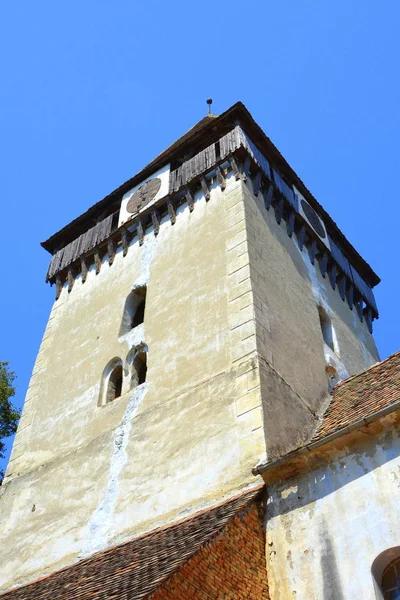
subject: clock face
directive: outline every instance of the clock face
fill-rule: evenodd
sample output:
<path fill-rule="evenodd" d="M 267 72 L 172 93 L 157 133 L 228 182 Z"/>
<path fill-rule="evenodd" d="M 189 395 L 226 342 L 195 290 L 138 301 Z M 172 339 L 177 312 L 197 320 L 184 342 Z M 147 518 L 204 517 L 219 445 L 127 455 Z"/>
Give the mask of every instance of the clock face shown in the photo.
<path fill-rule="evenodd" d="M 136 213 L 143 208 L 153 200 L 160 189 L 161 185 L 161 179 L 157 177 L 150 180 L 145 183 L 138 189 L 134 193 L 130 198 L 127 204 L 126 208 L 127 212 L 131 213 Z"/>
<path fill-rule="evenodd" d="M 317 214 L 314 210 L 305 200 L 301 199 L 301 205 L 306 216 L 310 224 L 318 235 L 322 238 L 326 237 L 325 231 L 320 219 Z"/>

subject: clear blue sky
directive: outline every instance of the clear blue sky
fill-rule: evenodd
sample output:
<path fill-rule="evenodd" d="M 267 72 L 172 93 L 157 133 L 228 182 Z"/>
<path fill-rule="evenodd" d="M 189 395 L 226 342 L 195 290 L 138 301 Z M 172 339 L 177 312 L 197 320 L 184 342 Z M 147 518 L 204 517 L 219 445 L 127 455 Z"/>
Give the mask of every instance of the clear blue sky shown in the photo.
<path fill-rule="evenodd" d="M 38 244 L 145 166 L 150 160 L 206 114 L 205 98 L 214 98 L 213 111 L 220 113 L 241 99 L 320 202 L 383 280 L 376 292 L 381 317 L 375 324 L 375 335 L 382 358 L 400 348 L 398 313 L 398 229 L 399 225 L 398 174 L 400 129 L 399 33 L 400 3 L 396 0 L 379 3 L 369 0 L 250 2 L 153 2 L 91 0 L 62 2 L 26 1 L 3 3 L 0 27 L 0 47 L 2 59 L 0 104 L 1 176 L 1 316 L 0 360 L 8 360 L 18 376 L 16 403 L 21 406 L 55 292 L 44 282 L 49 256 Z"/>

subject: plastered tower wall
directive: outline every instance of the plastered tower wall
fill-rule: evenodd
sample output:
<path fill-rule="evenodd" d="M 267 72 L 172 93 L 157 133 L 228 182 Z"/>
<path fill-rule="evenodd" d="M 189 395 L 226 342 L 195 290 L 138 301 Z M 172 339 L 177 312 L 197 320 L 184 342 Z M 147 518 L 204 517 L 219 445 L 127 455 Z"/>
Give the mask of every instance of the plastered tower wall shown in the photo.
<path fill-rule="evenodd" d="M 202 185 L 193 199 L 178 206 L 175 224 L 164 216 L 157 231 L 148 227 L 141 246 L 136 232 L 125 257 L 120 246 L 111 267 L 105 255 L 98 273 L 92 264 L 84 284 L 79 273 L 69 293 L 66 283 L 54 305 L 34 369 L 5 481 L 0 491 L 0 590 L 26 583 L 87 556 L 207 506 L 244 487 L 256 484 L 251 468 L 307 442 L 328 402 L 329 385 L 325 366 L 333 364 L 342 377 L 364 369 L 378 359 L 370 333 L 309 261 L 306 249 L 300 250 L 294 233 L 290 238 L 283 220 L 279 221 L 272 205 L 267 211 L 263 193 L 254 194 L 252 178 L 227 159 L 223 166 L 223 180 L 208 173 L 209 201 Z M 144 324 L 121 335 L 125 302 L 132 290 L 145 286 L 147 290 Z M 99 401 L 103 370 L 115 359 L 123 362 L 122 396 L 104 405 Z M 148 367 L 146 383 L 131 387 L 132 349 L 146 346 Z M 330 315 L 337 340 L 336 353 L 324 345 L 318 313 L 318 304 Z"/>
<path fill-rule="evenodd" d="M 323 278 L 317 264 L 311 263 L 306 246 L 300 251 L 295 234 L 288 236 L 285 220 L 278 223 L 273 209 L 266 210 L 261 193 L 257 197 L 253 194 L 251 179 L 242 185 L 243 191 L 243 214 L 245 218 L 250 267 L 249 282 L 252 291 L 256 324 L 256 343 L 259 362 L 267 455 L 270 460 L 289 452 L 308 440 L 314 431 L 318 418 L 325 410 L 329 401 L 329 383 L 326 371 L 327 366 L 333 365 L 342 379 L 368 368 L 379 359 L 375 343 L 365 322 L 361 323 L 355 309 L 351 310 L 346 302 L 342 300 L 338 291 L 332 289 L 327 276 Z M 329 316 L 335 333 L 336 353 L 324 342 L 317 306 L 322 307 Z"/>
<path fill-rule="evenodd" d="M 0 551 L 1 589 L 27 582 L 103 548 L 112 545 L 201 507 L 233 490 L 255 483 L 250 468 L 265 456 L 256 354 L 252 296 L 244 291 L 244 277 L 237 264 L 248 263 L 247 244 L 241 217 L 243 198 L 241 182 L 230 176 L 225 192 L 215 187 L 207 204 L 203 196 L 197 197 L 194 212 L 183 206 L 173 226 L 165 219 L 156 238 L 150 230 L 141 248 L 135 239 L 125 257 L 119 251 L 111 268 L 105 256 L 99 275 L 92 268 L 84 285 L 78 278 L 70 294 L 64 286 L 60 299 L 55 303 L 38 356 L 4 485 L 0 491 L 1 536 Z M 98 406 L 100 382 L 104 367 L 115 357 L 122 358 L 127 377 L 127 358 L 132 346 L 143 341 L 148 345 L 148 369 L 146 382 L 105 406 Z M 134 286 L 147 284 L 145 323 L 124 336 L 118 337 L 126 298 Z"/>

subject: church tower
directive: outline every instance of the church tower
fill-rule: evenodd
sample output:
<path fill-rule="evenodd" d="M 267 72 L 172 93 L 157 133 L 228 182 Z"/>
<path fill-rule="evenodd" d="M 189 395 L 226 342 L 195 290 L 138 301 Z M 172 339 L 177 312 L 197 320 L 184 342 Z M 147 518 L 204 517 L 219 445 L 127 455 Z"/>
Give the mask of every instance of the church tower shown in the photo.
<path fill-rule="evenodd" d="M 41 245 L 52 255 L 46 279 L 55 289 L 55 299 L 36 361 L 0 497 L 0 592 L 25 584 L 201 510 L 259 484 L 251 471 L 258 465 L 273 460 L 310 441 L 324 411 L 334 384 L 371 366 L 379 359 L 372 335 L 373 320 L 379 316 L 372 289 L 380 280 L 349 242 L 240 102 L 219 116 L 208 115 L 146 167 Z"/>

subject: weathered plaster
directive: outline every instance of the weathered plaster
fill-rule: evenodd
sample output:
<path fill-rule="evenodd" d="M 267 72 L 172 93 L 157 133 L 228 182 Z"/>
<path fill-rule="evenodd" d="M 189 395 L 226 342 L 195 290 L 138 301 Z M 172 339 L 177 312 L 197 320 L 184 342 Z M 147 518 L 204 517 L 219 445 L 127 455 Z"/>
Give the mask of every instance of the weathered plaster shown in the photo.
<path fill-rule="evenodd" d="M 235 332 L 250 305 L 248 298 L 242 315 L 241 277 L 233 274 L 227 248 L 236 246 L 229 219 L 243 203 L 241 184 L 229 176 L 224 193 L 213 183 L 209 202 L 197 192 L 194 211 L 180 206 L 175 225 L 163 218 L 157 238 L 148 230 L 143 247 L 134 238 L 125 257 L 119 249 L 111 267 L 105 255 L 100 272 L 90 269 L 84 284 L 78 276 L 70 294 L 65 286 L 54 307 L 38 358 L 45 367 L 34 371 L 24 414 L 33 415 L 29 425 L 20 432 L 0 495 L 1 532 L 0 553 L 0 589 L 27 582 L 72 562 L 96 550 L 120 542 L 200 508 L 254 483 L 251 467 L 266 456 L 259 409 L 260 403 L 255 349 L 247 345 L 248 334 Z M 98 403 L 101 378 L 106 365 L 116 356 L 126 365 L 132 345 L 145 343 L 148 348 L 148 367 L 146 383 L 101 407 Z M 120 336 L 121 321 L 126 299 L 133 288 L 147 284 L 145 324 L 136 331 Z M 249 405 L 255 400 L 256 406 L 242 412 L 247 398 Z"/>
<path fill-rule="evenodd" d="M 318 450 L 318 456 L 305 455 L 298 461 L 297 470 L 292 470 L 288 479 L 279 481 L 279 473 L 275 473 L 276 483 L 268 482 L 267 554 L 271 600 L 285 600 L 295 598 L 299 600 L 344 599 L 360 598 L 370 600 L 377 598 L 371 571 L 374 560 L 384 551 L 400 544 L 397 511 L 400 483 L 400 445 L 398 416 L 392 415 L 377 423 L 339 439 L 327 447 Z"/>

